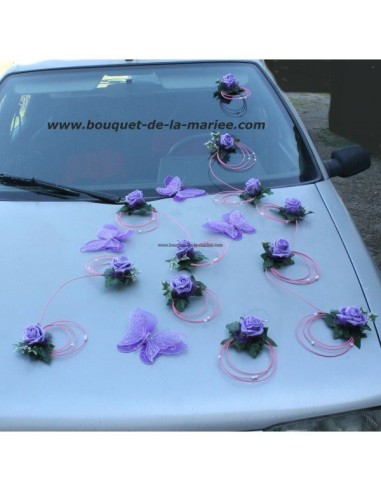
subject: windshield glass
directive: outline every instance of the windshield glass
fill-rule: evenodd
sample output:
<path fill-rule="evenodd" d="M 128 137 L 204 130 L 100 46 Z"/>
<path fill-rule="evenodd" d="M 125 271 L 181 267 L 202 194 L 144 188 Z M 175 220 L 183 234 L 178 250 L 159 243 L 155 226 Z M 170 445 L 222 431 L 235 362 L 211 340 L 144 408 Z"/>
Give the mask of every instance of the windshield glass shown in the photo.
<path fill-rule="evenodd" d="M 228 185 L 241 188 L 248 179 L 254 177 L 271 187 L 286 186 L 317 180 L 319 175 L 300 135 L 298 130 L 272 87 L 257 65 L 244 62 L 204 62 L 196 63 L 149 64 L 37 71 L 10 75 L 0 86 L 0 173 L 39 179 L 59 184 L 124 195 L 134 189 L 141 189 L 147 198 L 158 198 L 155 188 L 162 187 L 166 176 L 178 176 L 186 187 L 202 188 L 211 193 L 228 189 Z M 210 168 L 211 152 L 205 144 L 212 139 L 212 133 L 229 134 L 243 146 L 235 146 L 236 153 L 222 153 L 222 163 L 215 157 Z M 234 74 L 245 98 L 227 99 L 216 93 L 218 81 L 228 74 Z M 240 166 L 246 148 L 250 154 L 249 166 Z M 0 193 L 24 194 L 0 185 Z"/>

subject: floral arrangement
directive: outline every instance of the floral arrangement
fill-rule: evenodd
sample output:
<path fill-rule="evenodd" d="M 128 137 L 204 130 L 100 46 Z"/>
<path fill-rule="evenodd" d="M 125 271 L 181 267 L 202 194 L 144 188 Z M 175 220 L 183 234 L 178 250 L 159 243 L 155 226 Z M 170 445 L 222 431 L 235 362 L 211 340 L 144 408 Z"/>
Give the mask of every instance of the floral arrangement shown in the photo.
<path fill-rule="evenodd" d="M 121 256 L 112 258 L 110 268 L 106 269 L 104 273 L 105 281 L 105 287 L 122 287 L 126 286 L 130 283 L 135 281 L 140 272 L 135 268 L 133 266 L 127 256 Z"/>
<path fill-rule="evenodd" d="M 224 344 L 233 338 L 233 342 L 229 345 L 239 351 L 246 351 L 254 358 L 256 358 L 263 348 L 266 343 L 268 343 L 275 347 L 276 343 L 267 335 L 268 328 L 264 326 L 264 323 L 261 319 L 254 316 L 249 316 L 245 317 L 241 317 L 240 321 L 236 321 L 226 325 L 226 327 L 230 335 L 228 339 L 223 340 L 220 344 Z"/>
<path fill-rule="evenodd" d="M 287 221 L 292 222 L 303 219 L 307 215 L 314 212 L 308 211 L 302 206 L 301 201 L 296 198 L 288 198 L 285 202 L 284 206 L 279 208 L 279 212 Z"/>
<path fill-rule="evenodd" d="M 22 341 L 14 345 L 16 346 L 15 351 L 19 352 L 24 355 L 26 355 L 34 359 L 49 363 L 51 362 L 54 346 L 51 342 L 51 335 L 39 324 L 25 326 Z"/>
<path fill-rule="evenodd" d="M 229 73 L 222 77 L 222 80 L 216 80 L 217 88 L 216 92 L 214 93 L 214 97 L 222 98 L 222 90 L 225 95 L 230 96 L 240 95 L 244 90 L 241 88 L 237 79 L 233 74 Z"/>
<path fill-rule="evenodd" d="M 363 332 L 372 330 L 368 324 L 369 321 L 374 321 L 378 316 L 374 314 L 369 314 L 361 308 L 354 306 L 346 306 L 348 307 L 343 307 L 338 310 L 332 310 L 328 313 L 324 313 L 324 320 L 328 327 L 333 330 L 333 338 L 346 340 L 353 339 L 353 342 L 360 350 L 361 346 L 361 339 L 367 337 L 366 333 Z"/>
<path fill-rule="evenodd" d="M 268 242 L 261 243 L 265 251 L 261 256 L 264 261 L 263 265 L 263 269 L 266 270 L 270 268 L 278 268 L 294 264 L 293 257 L 289 242 L 285 239 L 276 239 L 271 244 Z"/>
<path fill-rule="evenodd" d="M 176 255 L 173 259 L 168 260 L 170 268 L 174 268 L 178 270 L 186 270 L 191 271 L 192 267 L 192 264 L 196 264 L 208 259 L 208 258 L 198 251 L 195 251 L 193 246 L 191 242 L 185 239 L 177 242 L 177 250 Z"/>
<path fill-rule="evenodd" d="M 172 306 L 179 312 L 183 312 L 189 305 L 191 296 L 201 297 L 206 289 L 206 285 L 199 281 L 197 281 L 193 275 L 180 274 L 176 276 L 169 282 L 164 282 L 162 283 L 164 295 L 167 299 L 167 305 Z"/>
<path fill-rule="evenodd" d="M 236 153 L 236 143 L 240 141 L 238 138 L 228 133 L 222 135 L 218 132 L 211 132 L 211 139 L 205 143 L 205 147 L 206 146 L 212 155 L 218 152 L 220 159 L 225 160 L 229 159 L 229 154 Z"/>
<path fill-rule="evenodd" d="M 156 212 L 156 209 L 149 204 L 145 202 L 143 194 L 141 190 L 136 190 L 126 195 L 123 207 L 118 211 L 130 215 L 134 214 L 144 216 L 149 215 L 153 212 Z"/>
<path fill-rule="evenodd" d="M 245 184 L 245 190 L 238 197 L 246 201 L 254 206 L 266 195 L 270 195 L 273 194 L 270 188 L 264 187 L 258 179 L 254 178 L 250 178 Z"/>
<path fill-rule="evenodd" d="M 164 187 L 160 187 L 156 188 L 157 193 L 163 196 L 171 197 L 176 201 L 180 202 L 190 198 L 206 195 L 206 191 L 201 189 L 193 188 L 184 188 L 183 184 L 181 180 L 178 176 L 167 176 L 164 180 Z"/>

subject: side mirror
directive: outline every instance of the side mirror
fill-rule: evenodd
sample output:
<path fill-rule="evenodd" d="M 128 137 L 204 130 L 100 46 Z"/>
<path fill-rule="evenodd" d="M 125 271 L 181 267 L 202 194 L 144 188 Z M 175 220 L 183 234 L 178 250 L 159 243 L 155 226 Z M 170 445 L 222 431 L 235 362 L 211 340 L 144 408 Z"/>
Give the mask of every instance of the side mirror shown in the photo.
<path fill-rule="evenodd" d="M 355 175 L 370 168 L 371 164 L 370 155 L 368 151 L 359 145 L 355 145 L 334 150 L 331 155 L 331 159 L 324 161 L 324 164 L 330 178 L 331 177 L 339 176 L 344 178 Z"/>

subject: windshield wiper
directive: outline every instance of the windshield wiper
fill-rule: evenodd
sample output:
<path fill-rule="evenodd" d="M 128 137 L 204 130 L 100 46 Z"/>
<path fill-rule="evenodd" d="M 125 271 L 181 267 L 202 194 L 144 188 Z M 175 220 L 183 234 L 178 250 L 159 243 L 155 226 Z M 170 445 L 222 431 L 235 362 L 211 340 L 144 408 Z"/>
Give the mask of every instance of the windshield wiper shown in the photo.
<path fill-rule="evenodd" d="M 23 188 L 36 193 L 41 193 L 54 196 L 78 196 L 84 194 L 105 203 L 117 204 L 120 200 L 120 197 L 103 193 L 90 191 L 69 186 L 60 185 L 33 178 L 26 178 L 4 174 L 0 174 L 0 184 Z"/>

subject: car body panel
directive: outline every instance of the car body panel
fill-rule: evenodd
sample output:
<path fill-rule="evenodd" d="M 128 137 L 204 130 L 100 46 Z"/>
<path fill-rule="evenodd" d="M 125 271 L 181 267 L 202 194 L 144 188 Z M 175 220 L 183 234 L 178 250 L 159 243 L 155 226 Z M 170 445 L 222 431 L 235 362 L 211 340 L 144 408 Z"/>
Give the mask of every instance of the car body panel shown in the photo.
<path fill-rule="evenodd" d="M 295 327 L 300 318 L 317 310 L 308 303 L 324 311 L 354 304 L 367 308 L 367 301 L 337 229 L 356 248 L 360 241 L 342 206 L 334 201 L 333 190 L 321 183 L 276 190 L 265 202 L 282 204 L 287 197 L 297 196 L 308 210 L 314 211 L 300 223 L 296 235 L 294 226 L 273 221 L 261 216 L 255 208 L 246 204 L 237 209 L 258 229 L 254 235 L 245 234 L 241 241 L 228 240 L 228 253 L 222 261 L 206 268 L 196 269 L 195 276 L 218 294 L 223 306 L 223 312 L 214 320 L 197 325 L 180 321 L 166 304 L 160 282 L 170 279 L 176 272 L 170 270 L 166 260 L 174 256 L 175 248 L 157 246 L 184 238 L 184 227 L 197 244 L 206 239 L 219 242 L 223 236 L 206 231 L 201 225 L 210 219 L 218 219 L 231 209 L 214 202 L 212 195 L 176 203 L 170 198 L 152 202 L 159 212 L 159 228 L 147 234 L 134 233 L 127 241 L 125 252 L 141 273 L 136 283 L 121 291 L 115 292 L 104 287 L 102 278 L 84 278 L 71 282 L 60 290 L 48 306 L 44 322 L 62 319 L 76 320 L 87 328 L 89 339 L 83 350 L 68 359 L 52 361 L 51 365 L 35 362 L 12 352 L 12 345 L 20 339 L 24 325 L 37 322 L 50 298 L 57 288 L 67 281 L 87 274 L 85 263 L 91 258 L 109 253 L 81 253 L 80 246 L 92 239 L 103 225 L 113 223 L 118 206 L 80 202 L 1 202 L 1 215 L 5 236 L 2 245 L 2 279 L 0 283 L 1 309 L 0 390 L 3 397 L 0 403 L 0 430 L 239 430 L 262 429 L 279 422 L 380 405 L 381 356 L 379 340 L 375 328 L 369 333 L 360 351 L 355 347 L 343 356 L 329 360 L 312 355 L 300 346 L 295 337 Z M 270 381 L 257 384 L 240 383 L 226 376 L 219 367 L 217 356 L 221 342 L 227 335 L 225 325 L 256 309 L 268 312 L 269 335 L 277 342 L 278 367 Z M 130 313 L 138 307 L 155 314 L 158 319 L 158 330 L 168 329 L 184 333 L 188 351 L 173 357 L 161 356 L 152 366 L 142 365 L 137 352 L 123 355 L 115 347 L 127 330 Z M 262 269 L 262 243 L 280 237 L 293 238 L 294 249 L 308 253 L 321 267 L 321 279 L 308 286 L 275 285 L 268 281 Z M 267 365 L 267 353 L 247 362 L 245 353 L 236 358 L 237 364 Z M 323 324 L 317 323 L 318 336 L 329 331 Z M 332 221 L 331 213 L 339 213 L 340 218 L 337 224 Z M 375 299 L 370 309 L 381 308 Z M 302 297 L 305 301 L 286 291 L 285 287 Z M 380 287 L 374 277 L 370 287 Z"/>

